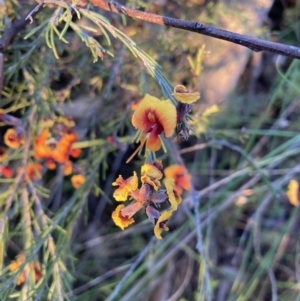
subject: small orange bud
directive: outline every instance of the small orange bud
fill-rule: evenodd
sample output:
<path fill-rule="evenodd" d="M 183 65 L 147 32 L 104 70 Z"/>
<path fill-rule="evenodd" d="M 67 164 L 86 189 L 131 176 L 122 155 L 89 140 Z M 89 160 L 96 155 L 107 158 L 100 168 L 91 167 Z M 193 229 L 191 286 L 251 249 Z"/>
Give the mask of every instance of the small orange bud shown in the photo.
<path fill-rule="evenodd" d="M 75 189 L 79 189 L 80 188 L 82 184 L 84 184 L 86 179 L 84 175 L 80 174 L 76 175 L 73 175 L 71 178 L 71 182 L 72 184 Z"/>

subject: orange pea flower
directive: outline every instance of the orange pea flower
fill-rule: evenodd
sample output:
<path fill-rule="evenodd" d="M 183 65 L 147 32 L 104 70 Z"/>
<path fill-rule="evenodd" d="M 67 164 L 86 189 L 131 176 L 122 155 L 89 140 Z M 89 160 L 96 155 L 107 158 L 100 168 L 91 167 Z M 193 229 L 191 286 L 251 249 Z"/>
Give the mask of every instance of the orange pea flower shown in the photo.
<path fill-rule="evenodd" d="M 74 175 L 71 177 L 71 181 L 72 185 L 75 189 L 78 189 L 85 183 L 86 179 L 84 175 L 80 174 L 76 175 Z"/>
<path fill-rule="evenodd" d="M 166 178 L 173 178 L 175 181 L 175 185 L 174 189 L 178 195 L 182 195 L 183 191 L 183 189 L 188 190 L 191 188 L 191 176 L 187 171 L 184 166 L 176 164 L 174 164 L 164 169 L 164 173 Z"/>
<path fill-rule="evenodd" d="M 18 277 L 16 281 L 16 285 L 20 285 L 25 282 L 27 277 L 25 270 L 28 268 L 29 272 L 33 270 L 35 282 L 38 282 L 43 276 L 41 264 L 35 261 L 31 261 L 33 262 L 30 262 L 25 265 L 23 270 Z M 17 259 L 13 261 L 9 264 L 8 269 L 13 273 L 17 272 L 24 262 L 25 260 L 25 255 L 26 254 L 22 253 L 15 258 Z"/>
<path fill-rule="evenodd" d="M 288 189 L 286 194 L 289 201 L 292 205 L 298 207 L 300 204 L 300 198 L 299 183 L 297 180 L 293 179 L 291 179 L 288 185 Z"/>
<path fill-rule="evenodd" d="M 159 150 L 161 146 L 161 141 L 159 137 L 160 134 L 164 133 L 166 138 L 170 137 L 173 135 L 176 125 L 177 117 L 176 108 L 170 100 L 161 101 L 154 97 L 147 94 L 139 104 L 134 113 L 132 117 L 132 123 L 135 128 L 142 131 L 141 142 L 141 147 L 146 141 L 146 148 L 154 152 Z"/>
<path fill-rule="evenodd" d="M 177 101 L 186 104 L 191 104 L 197 101 L 200 97 L 200 93 L 198 92 L 189 92 L 185 86 L 183 85 L 178 85 L 176 86 L 175 86 L 173 95 Z"/>
<path fill-rule="evenodd" d="M 37 159 L 51 159 L 59 163 L 62 163 L 68 160 L 72 144 L 77 141 L 77 134 L 74 132 L 63 133 L 59 141 L 56 141 L 54 138 L 48 139 L 49 133 L 49 129 L 45 128 L 40 134 L 35 137 L 34 148 L 34 157 Z"/>
<path fill-rule="evenodd" d="M 160 216 L 156 222 L 154 229 L 154 233 L 157 239 L 161 240 L 162 238 L 161 234 L 162 230 L 167 231 L 169 231 L 169 228 L 165 225 L 166 223 L 172 215 L 173 211 L 171 210 L 167 211 L 164 211 Z"/>
<path fill-rule="evenodd" d="M 129 226 L 130 224 L 134 223 L 134 219 L 131 217 L 132 218 L 127 218 L 129 217 L 123 215 L 121 212 L 124 207 L 124 205 L 118 205 L 116 209 L 114 210 L 112 214 L 112 218 L 115 224 L 123 230 Z"/>
<path fill-rule="evenodd" d="M 9 147 L 13 149 L 16 149 L 20 147 L 20 145 L 24 143 L 24 141 L 21 136 L 15 129 L 11 128 L 7 130 L 4 136 L 4 143 Z"/>
<path fill-rule="evenodd" d="M 131 192 L 137 189 L 138 185 L 138 178 L 136 172 L 134 172 L 133 176 L 132 176 L 127 179 L 125 181 L 121 175 L 116 179 L 117 180 L 111 184 L 114 186 L 118 186 L 120 187 L 116 189 L 113 195 L 116 201 L 126 201 L 128 197 Z"/>

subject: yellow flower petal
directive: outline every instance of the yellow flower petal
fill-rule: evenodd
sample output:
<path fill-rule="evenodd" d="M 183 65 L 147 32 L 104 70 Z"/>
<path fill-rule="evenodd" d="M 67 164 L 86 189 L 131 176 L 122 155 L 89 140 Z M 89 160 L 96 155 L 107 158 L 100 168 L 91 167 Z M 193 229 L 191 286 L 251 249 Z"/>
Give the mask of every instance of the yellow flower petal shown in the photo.
<path fill-rule="evenodd" d="M 178 204 L 175 198 L 174 189 L 174 183 L 175 183 L 174 179 L 170 178 L 166 178 L 164 181 L 164 183 L 166 187 L 168 198 L 169 201 L 171 205 L 171 209 L 174 211 L 177 210 Z"/>
<path fill-rule="evenodd" d="M 134 175 L 125 180 L 123 178 L 120 174 L 118 178 L 117 178 L 115 182 L 112 183 L 113 186 L 119 186 L 119 188 L 114 192 L 113 197 L 114 197 L 116 201 L 126 201 L 128 197 L 129 193 L 137 189 L 138 185 L 138 178 L 136 172 L 134 172 Z"/>
<path fill-rule="evenodd" d="M 291 179 L 288 185 L 288 189 L 286 194 L 291 204 L 295 206 L 299 206 L 300 205 L 299 198 L 299 183 L 295 179 Z"/>
<path fill-rule="evenodd" d="M 154 190 L 157 191 L 161 185 L 160 181 L 155 179 L 151 179 L 151 177 L 149 177 L 146 175 L 142 176 L 141 177 L 141 181 L 143 184 L 147 184 L 153 187 Z"/>
<path fill-rule="evenodd" d="M 134 219 L 132 218 L 128 218 L 127 216 L 123 216 L 121 212 L 121 210 L 126 206 L 122 205 L 120 205 L 113 211 L 112 216 L 112 218 L 115 224 L 123 230 L 129 226 L 130 224 L 134 223 Z"/>
<path fill-rule="evenodd" d="M 187 104 L 191 104 L 197 101 L 200 97 L 200 93 L 198 92 L 189 92 L 184 85 L 179 85 L 175 86 L 173 95 L 177 101 Z"/>
<path fill-rule="evenodd" d="M 172 136 L 174 132 L 176 126 L 177 120 L 177 115 L 176 108 L 173 103 L 169 100 L 164 100 L 166 101 L 160 101 L 157 105 L 157 111 L 159 123 L 161 124 L 164 130 L 165 135 L 167 138 Z"/>
<path fill-rule="evenodd" d="M 161 186 L 160 181 L 163 176 L 162 172 L 155 166 L 151 163 L 145 163 L 141 168 L 141 182 L 144 184 L 148 184 L 150 185 L 157 191 L 160 186 Z"/>
<path fill-rule="evenodd" d="M 142 175 L 146 175 L 155 179 L 160 180 L 163 176 L 162 172 L 155 166 L 151 163 L 145 163 L 141 168 L 141 173 Z"/>
<path fill-rule="evenodd" d="M 157 239 L 161 240 L 162 238 L 161 234 L 162 230 L 167 231 L 169 231 L 169 229 L 165 224 L 169 219 L 172 215 L 173 211 L 171 210 L 169 211 L 164 211 L 160 216 L 155 225 L 154 229 L 154 233 Z"/>

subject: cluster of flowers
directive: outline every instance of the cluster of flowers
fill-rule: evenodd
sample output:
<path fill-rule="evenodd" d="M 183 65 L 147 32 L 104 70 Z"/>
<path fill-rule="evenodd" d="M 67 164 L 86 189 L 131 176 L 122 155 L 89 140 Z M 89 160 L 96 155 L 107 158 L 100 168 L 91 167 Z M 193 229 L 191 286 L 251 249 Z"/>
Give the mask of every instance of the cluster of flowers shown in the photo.
<path fill-rule="evenodd" d="M 78 158 L 81 153 L 81 149 L 74 147 L 74 143 L 78 141 L 77 133 L 72 129 L 75 125 L 74 121 L 69 118 L 61 116 L 57 116 L 49 118 L 43 118 L 38 126 L 40 132 L 34 137 L 33 148 L 31 151 L 32 157 L 32 162 L 28 163 L 25 168 L 24 177 L 33 181 L 41 178 L 44 168 L 51 170 L 60 168 L 65 176 L 73 174 L 71 178 L 71 183 L 75 189 L 79 188 L 85 181 L 85 177 L 80 167 L 71 161 L 72 158 Z M 11 115 L 7 114 L 3 111 L 0 111 L 0 122 L 5 125 L 11 127 L 6 130 L 4 137 L 4 143 L 6 147 L 0 146 L 0 169 L 1 175 L 7 178 L 13 177 L 15 171 L 8 166 L 11 156 L 11 150 L 19 149 L 25 142 L 25 129 L 21 120 Z M 24 253 L 20 253 L 8 266 L 8 270 L 13 274 L 20 272 L 16 280 L 16 285 L 22 285 L 28 278 L 32 276 L 36 284 L 43 276 L 43 268 L 39 262 L 35 261 L 31 261 L 24 265 L 26 257 Z M 15 170 L 18 173 L 20 169 Z"/>
<path fill-rule="evenodd" d="M 173 165 L 165 169 L 164 188 L 161 188 L 161 180 L 163 176 L 163 167 L 161 161 L 157 160 L 153 162 L 148 162 L 143 165 L 141 169 L 141 186 L 138 190 L 138 178 L 135 171 L 132 177 L 125 180 L 120 176 L 112 185 L 118 187 L 112 196 L 119 202 L 126 202 L 129 196 L 133 201 L 128 206 L 119 205 L 113 213 L 112 218 L 115 224 L 123 230 L 134 222 L 133 215 L 143 208 L 149 219 L 154 225 L 154 231 L 156 238 L 161 239 L 161 230 L 169 231 L 166 223 L 177 208 L 181 201 L 182 189 L 190 189 L 190 176 L 182 165 Z M 188 138 L 189 128 L 187 121 L 187 116 L 191 109 L 191 104 L 197 101 L 200 97 L 199 92 L 189 92 L 184 85 L 177 85 L 174 89 L 173 95 L 177 102 L 175 105 L 170 99 L 162 101 L 154 97 L 147 94 L 138 104 L 135 109 L 132 118 L 132 124 L 138 131 L 137 136 L 141 142 L 139 147 L 127 161 L 128 163 L 136 153 L 145 145 L 147 150 L 151 152 L 156 152 L 162 147 L 163 141 L 163 134 L 165 138 L 169 138 L 174 135 L 175 129 L 177 135 L 181 135 L 184 139 Z"/>
<path fill-rule="evenodd" d="M 85 177 L 80 167 L 75 164 L 71 161 L 71 158 L 79 158 L 82 149 L 73 147 L 73 144 L 78 140 L 77 133 L 72 129 L 75 125 L 74 121 L 70 118 L 60 116 L 58 117 L 54 117 L 44 118 L 41 122 L 39 127 L 41 130 L 39 134 L 34 138 L 34 145 L 33 154 L 35 159 L 42 161 L 43 165 L 47 167 L 49 170 L 53 170 L 60 166 L 61 166 L 64 175 L 67 176 L 74 174 L 71 178 L 71 181 L 74 188 L 78 189 L 85 181 Z M 37 170 L 41 170 L 42 166 L 40 163 L 36 163 Z"/>
<path fill-rule="evenodd" d="M 85 178 L 80 168 L 69 159 L 72 158 L 78 158 L 81 152 L 81 149 L 73 147 L 73 144 L 78 140 L 76 132 L 71 129 L 75 125 L 72 119 L 61 116 L 57 117 L 45 118 L 39 124 L 40 133 L 34 137 L 33 151 L 34 163 L 28 163 L 25 169 L 25 174 L 28 179 L 35 180 L 41 178 L 42 169 L 44 165 L 51 170 L 55 169 L 59 163 L 60 166 L 61 164 L 64 175 L 70 175 L 74 173 L 71 179 L 73 187 L 77 189 L 85 182 Z M 20 148 L 24 143 L 24 134 L 25 130 L 22 121 L 18 118 L 0 111 L 0 122 L 6 125 L 13 126 L 4 133 L 4 142 L 7 147 L 14 150 Z M 1 145 L 0 150 L 0 174 L 7 178 L 13 177 L 14 170 L 4 163 L 8 163 L 10 155 L 8 149 Z"/>
<path fill-rule="evenodd" d="M 165 178 L 163 181 L 164 187 L 162 189 L 161 181 L 163 177 L 163 166 L 161 161 L 157 160 L 152 163 L 145 163 L 141 168 L 141 178 L 140 176 L 141 185 L 138 189 L 139 181 L 136 172 L 132 176 L 127 179 L 123 179 L 121 175 L 111 185 L 118 186 L 113 195 L 116 201 L 121 202 L 126 202 L 129 197 L 133 201 L 128 205 L 119 205 L 112 214 L 112 218 L 115 224 L 123 230 L 134 222 L 133 216 L 142 209 L 146 214 L 149 219 L 154 225 L 154 233 L 157 238 L 162 239 L 161 234 L 162 230 L 168 231 L 169 229 L 165 224 L 176 210 L 181 202 L 181 195 L 184 189 L 190 189 L 190 176 L 183 166 L 177 165 L 170 166 L 164 170 Z"/>
<path fill-rule="evenodd" d="M 73 158 L 78 158 L 81 153 L 81 149 L 74 147 L 74 143 L 78 141 L 77 133 L 72 129 L 75 125 L 74 121 L 69 118 L 61 116 L 55 116 L 50 118 L 43 118 L 38 126 L 40 132 L 34 137 L 32 153 L 33 157 L 33 162 L 27 164 L 25 171 L 25 178 L 33 181 L 41 178 L 44 167 L 50 170 L 60 168 L 65 176 L 73 174 L 71 178 L 71 183 L 76 190 L 85 182 L 85 177 L 81 168 L 70 160 Z M 25 253 L 20 253 L 15 260 L 10 263 L 8 267 L 9 271 L 13 274 L 18 272 L 23 264 L 24 266 L 16 279 L 16 285 L 22 285 L 31 274 L 36 284 L 43 276 L 43 269 L 40 263 L 36 261 L 32 261 L 24 265 L 25 259 Z M 0 121 L 6 125 L 13 126 L 5 132 L 4 138 L 4 142 L 10 149 L 17 149 L 24 144 L 24 135 L 25 131 L 21 120 L 2 111 L 0 114 Z M 0 147 L 0 159 L 1 163 L 7 161 L 10 156 L 5 147 Z M 12 177 L 14 171 L 7 166 L 3 165 L 1 167 L 2 175 L 8 178 Z"/>
<path fill-rule="evenodd" d="M 35 283 L 36 283 L 42 278 L 43 274 L 42 267 L 40 263 L 36 261 L 31 261 L 25 265 L 22 271 L 19 275 L 16 280 L 16 284 L 19 285 L 23 284 L 26 280 L 28 277 L 27 273 L 28 274 L 33 273 Z M 20 253 L 16 258 L 16 259 L 11 262 L 8 267 L 9 271 L 13 274 L 18 272 L 20 268 L 23 264 L 25 262 L 25 258 L 26 258 L 24 253 Z"/>

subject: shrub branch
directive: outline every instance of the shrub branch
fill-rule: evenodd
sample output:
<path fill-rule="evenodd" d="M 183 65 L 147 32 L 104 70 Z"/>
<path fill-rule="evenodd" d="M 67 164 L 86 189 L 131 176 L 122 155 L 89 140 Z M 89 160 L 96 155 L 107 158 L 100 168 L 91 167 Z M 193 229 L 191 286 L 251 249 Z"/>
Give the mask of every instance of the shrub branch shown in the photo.
<path fill-rule="evenodd" d="M 145 12 L 129 8 L 115 1 L 95 0 L 89 0 L 93 5 L 105 10 L 119 14 L 123 14 L 130 17 L 162 26 L 168 26 L 185 30 L 227 41 L 244 46 L 256 52 L 264 51 L 291 57 L 293 58 L 300 59 L 300 48 L 294 46 L 277 43 L 264 40 L 240 34 L 209 26 L 197 21 L 191 21 L 178 19 Z"/>
<path fill-rule="evenodd" d="M 0 39 L 0 99 L 2 92 L 3 88 L 4 74 L 4 53 L 7 49 L 11 42 L 20 31 L 28 24 L 32 21 L 32 16 L 33 16 L 38 12 L 42 5 L 38 4 L 39 5 L 34 5 L 30 10 L 29 14 L 27 13 L 22 16 L 20 20 L 13 22 L 9 28 L 7 28 Z"/>

